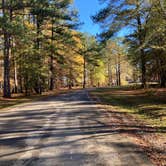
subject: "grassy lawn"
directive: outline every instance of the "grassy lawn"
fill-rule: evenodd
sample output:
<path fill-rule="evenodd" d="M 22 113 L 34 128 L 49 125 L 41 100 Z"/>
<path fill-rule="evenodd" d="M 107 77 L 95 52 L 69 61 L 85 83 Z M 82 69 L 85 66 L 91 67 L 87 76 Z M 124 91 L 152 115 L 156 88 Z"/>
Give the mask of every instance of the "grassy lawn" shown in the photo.
<path fill-rule="evenodd" d="M 140 89 L 134 89 L 131 87 L 123 87 L 119 88 L 102 88 L 92 91 L 91 94 L 94 98 L 95 96 L 99 97 L 102 103 L 107 105 L 113 109 L 129 114 L 135 117 L 136 118 L 141 120 L 152 126 L 157 127 L 162 130 L 166 128 L 166 89 L 146 89 L 148 90 Z"/>

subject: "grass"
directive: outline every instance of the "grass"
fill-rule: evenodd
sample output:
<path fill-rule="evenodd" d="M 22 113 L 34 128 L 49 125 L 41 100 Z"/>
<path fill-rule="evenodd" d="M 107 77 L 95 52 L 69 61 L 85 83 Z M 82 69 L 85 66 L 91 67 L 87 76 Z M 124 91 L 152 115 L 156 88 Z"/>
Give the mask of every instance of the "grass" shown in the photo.
<path fill-rule="evenodd" d="M 45 93 L 43 95 L 39 95 L 25 96 L 21 95 L 23 94 L 12 95 L 12 97 L 10 98 L 6 98 L 0 97 L 0 110 L 6 108 L 20 104 L 29 102 L 40 99 L 49 95 L 51 94 L 47 93 L 47 94 Z"/>
<path fill-rule="evenodd" d="M 22 94 L 16 94 L 11 96 L 13 97 L 9 98 L 6 98 L 0 97 L 0 110 L 4 109 L 5 108 L 11 107 L 16 105 L 25 103 L 41 99 L 49 96 L 53 96 L 57 95 L 61 93 L 65 93 L 70 91 L 74 91 L 73 90 L 63 89 L 59 90 L 57 90 L 43 93 L 42 95 L 37 95 L 25 96 Z"/>
<path fill-rule="evenodd" d="M 158 127 L 161 129 L 165 129 L 166 127 L 166 89 L 153 89 L 155 88 L 147 89 L 140 89 L 129 87 L 116 87 L 114 88 L 102 88 L 92 91 L 91 94 L 94 98 L 96 96 L 100 98 L 101 102 L 104 104 L 109 105 L 109 107 L 113 108 L 119 111 L 124 112 L 133 116 L 147 123 L 152 126 Z"/>
<path fill-rule="evenodd" d="M 8 99 L 0 97 L 0 109 L 1 109 L 13 106 L 19 104 L 27 102 L 34 100 L 33 99 L 29 97 L 13 97 Z"/>

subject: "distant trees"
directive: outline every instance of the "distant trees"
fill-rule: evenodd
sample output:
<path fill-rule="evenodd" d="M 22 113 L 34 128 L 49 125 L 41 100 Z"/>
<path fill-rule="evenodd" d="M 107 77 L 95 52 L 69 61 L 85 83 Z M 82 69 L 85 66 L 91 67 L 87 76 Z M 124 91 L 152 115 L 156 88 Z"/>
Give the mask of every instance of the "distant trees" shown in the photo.
<path fill-rule="evenodd" d="M 83 38 L 84 38 L 82 55 L 84 58 L 84 75 L 83 88 L 87 87 L 91 87 L 112 86 L 118 86 L 125 85 L 129 82 L 128 81 L 132 79 L 133 71 L 132 73 L 133 69 L 132 67 L 128 62 L 127 56 L 125 50 L 125 49 L 120 40 L 109 40 L 104 44 L 101 43 L 97 41 L 97 40 L 94 36 L 84 35 Z"/>
<path fill-rule="evenodd" d="M 160 86 L 165 87 L 166 85 L 165 80 L 166 71 L 165 62 L 165 41 L 166 43 L 165 36 L 165 12 L 163 7 L 160 1 L 150 0 L 152 1 L 141 1 L 137 0 L 125 1 L 117 1 L 111 0 L 107 1 L 105 0 L 102 2 L 107 2 L 107 6 L 96 14 L 96 15 L 92 17 L 94 22 L 98 23 L 104 27 L 102 32 L 100 36 L 104 41 L 116 35 L 120 30 L 130 29 L 130 32 L 125 36 L 125 41 L 128 45 L 128 54 L 130 59 L 133 63 L 137 69 L 139 68 L 141 72 L 142 87 L 146 87 L 146 82 L 148 81 L 155 80 L 160 78 Z M 155 76 L 154 73 L 154 68 L 155 69 Z"/>
<path fill-rule="evenodd" d="M 110 41 L 108 41 L 106 45 L 105 52 L 105 63 L 107 64 L 108 68 L 107 67 L 108 75 L 108 85 L 110 86 L 115 85 L 120 86 L 121 84 L 121 66 L 122 62 L 121 60 L 121 56 L 123 56 L 122 52 L 116 42 Z"/>
<path fill-rule="evenodd" d="M 83 48 L 81 52 L 82 55 L 84 60 L 84 70 L 83 68 L 84 73 L 83 84 L 83 88 L 87 87 L 88 86 L 97 86 L 102 82 L 104 82 L 103 78 L 104 80 L 102 73 L 101 75 L 102 69 L 102 51 L 102 45 L 100 45 L 100 44 L 94 36 L 91 36 L 87 34 L 84 34 L 83 37 Z"/>
<path fill-rule="evenodd" d="M 1 16 L 2 16 L 0 20 L 1 28 L 1 34 L 3 38 L 3 51 L 4 69 L 4 97 L 9 97 L 11 96 L 10 89 L 10 61 L 12 42 L 13 36 L 17 34 L 17 25 L 19 25 L 17 21 L 15 19 L 15 22 L 13 21 L 14 13 L 15 12 L 21 8 L 20 5 L 21 7 L 20 3 L 17 2 L 19 1 L 10 1 L 2 0 L 0 5 L 1 7 Z"/>
<path fill-rule="evenodd" d="M 2 0 L 0 4 L 1 15 L 0 16 L 0 23 L 1 39 L 3 42 L 3 51 L 4 79 L 3 90 L 4 88 L 3 97 L 11 97 L 11 92 L 24 92 L 28 95 L 30 92 L 34 91 L 41 94 L 43 91 L 48 89 L 53 90 L 55 87 L 55 80 L 58 79 L 58 73 L 60 72 L 55 69 L 60 70 L 58 66 L 63 65 L 67 63 L 66 59 L 69 58 L 63 53 L 70 48 L 76 49 L 73 46 L 77 47 L 74 37 L 75 35 L 73 29 L 78 25 L 77 12 L 71 8 L 72 1 L 68 0 L 45 0 L 41 1 L 33 0 L 28 1 L 26 0 Z M 64 75 L 65 78 L 68 75 Z"/>
<path fill-rule="evenodd" d="M 115 39 L 117 40 L 108 40 L 106 43 L 106 45 L 103 50 L 103 60 L 105 68 L 105 70 L 106 82 L 108 86 L 116 86 L 127 85 L 133 78 L 133 68 L 130 64 L 126 53 L 124 45 L 123 46 L 120 39 Z"/>
<path fill-rule="evenodd" d="M 151 0 L 149 14 L 150 15 L 149 18 L 147 26 L 147 33 L 145 37 L 144 47 L 146 48 L 148 56 L 148 65 L 150 74 L 154 77 L 158 77 L 161 87 L 166 87 L 166 35 L 165 37 L 166 29 L 166 14 L 165 1 L 161 2 L 162 1 L 157 1 Z"/>
<path fill-rule="evenodd" d="M 102 2 L 107 2 L 107 6 L 96 14 L 93 18 L 93 21 L 100 24 L 103 30 L 99 37 L 101 41 L 97 41 L 96 37 L 79 32 L 75 29 L 80 25 L 76 10 L 72 8 L 72 0 L 44 0 L 40 1 L 36 0 L 1 0 L 0 5 L 0 36 L 1 50 L 0 59 L 3 60 L 3 86 L 3 97 L 11 97 L 11 93 L 16 93 L 20 92 L 29 95 L 34 92 L 40 94 L 44 91 L 53 90 L 60 87 L 66 87 L 71 88 L 74 86 L 82 86 L 85 88 L 90 86 L 123 85 L 125 81 L 129 80 L 133 69 L 133 76 L 135 81 L 141 75 L 142 87 L 146 87 L 147 81 L 158 81 L 161 87 L 166 87 L 166 39 L 165 35 L 166 31 L 166 19 L 165 4 L 155 0 L 143 1 L 136 0 L 126 1 L 104 0 Z M 130 29 L 130 33 L 125 36 L 123 43 L 115 39 L 118 32 L 122 30 Z M 129 65 L 128 60 L 133 65 L 134 69 Z"/>

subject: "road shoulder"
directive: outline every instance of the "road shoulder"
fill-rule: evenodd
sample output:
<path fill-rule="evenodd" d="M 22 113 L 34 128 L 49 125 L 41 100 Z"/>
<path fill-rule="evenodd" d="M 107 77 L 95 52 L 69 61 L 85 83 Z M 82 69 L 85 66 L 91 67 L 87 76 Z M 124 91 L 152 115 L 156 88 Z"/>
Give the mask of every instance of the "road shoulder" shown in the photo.
<path fill-rule="evenodd" d="M 99 109 L 103 109 L 107 111 L 109 118 L 109 124 L 111 128 L 112 128 L 116 131 L 118 130 L 122 136 L 132 138 L 133 142 L 139 146 L 147 155 L 150 160 L 151 160 L 153 164 L 160 166 L 165 166 L 166 164 L 166 149 L 165 134 L 154 127 L 152 127 L 145 123 L 132 116 L 129 114 L 122 112 L 114 107 L 103 102 L 101 100 L 99 97 L 91 94 L 91 91 L 89 91 L 89 96 L 91 100 L 95 101 L 98 106 Z"/>

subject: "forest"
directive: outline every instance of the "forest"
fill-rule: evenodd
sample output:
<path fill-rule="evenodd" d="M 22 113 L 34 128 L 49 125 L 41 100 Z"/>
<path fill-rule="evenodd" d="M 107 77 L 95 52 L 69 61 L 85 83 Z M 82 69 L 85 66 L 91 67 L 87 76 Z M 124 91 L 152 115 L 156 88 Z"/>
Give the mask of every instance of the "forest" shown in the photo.
<path fill-rule="evenodd" d="M 48 165 L 53 166 L 57 165 L 72 166 L 100 166 L 118 166 L 166 166 L 166 0 L 0 0 L 0 166 L 34 166 Z"/>
<path fill-rule="evenodd" d="M 140 1 L 138 0 L 119 0 L 118 3 L 114 0 L 102 0 L 102 3 L 106 3 L 105 7 L 91 17 L 94 23 L 100 25 L 102 32 L 95 36 L 85 33 L 80 32 L 79 29 L 82 23 L 79 17 L 79 12 L 75 8 L 72 0 L 1 0 L 0 5 L 0 58 L 0 90 L 3 97 L 10 98 L 13 93 L 22 93 L 26 95 L 30 95 L 34 93 L 38 94 L 56 89 L 63 88 L 81 87 L 85 88 L 92 87 L 107 87 L 125 85 L 139 85 L 143 88 L 147 88 L 151 85 L 159 87 L 166 87 L 166 6 L 165 1 L 147 0 Z M 129 32 L 123 37 L 118 37 L 118 33 L 122 30 Z"/>

